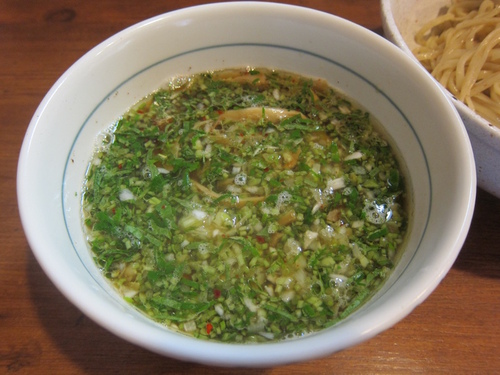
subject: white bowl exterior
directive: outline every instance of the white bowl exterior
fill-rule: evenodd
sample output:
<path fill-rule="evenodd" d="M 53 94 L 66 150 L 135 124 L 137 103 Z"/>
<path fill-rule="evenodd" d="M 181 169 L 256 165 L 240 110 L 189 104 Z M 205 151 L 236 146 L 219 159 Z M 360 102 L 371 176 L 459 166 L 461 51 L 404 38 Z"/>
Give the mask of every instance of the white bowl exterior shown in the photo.
<path fill-rule="evenodd" d="M 500 129 L 492 125 L 446 91 L 459 113 L 467 130 L 473 148 L 476 165 L 478 186 L 500 199 L 500 149 Z M 417 30 L 430 20 L 436 17 L 440 9 L 450 4 L 452 0 L 381 0 L 382 19 L 384 32 L 387 38 L 399 47 L 413 59 L 418 62 L 411 50 L 416 47 L 414 36 Z"/>
<path fill-rule="evenodd" d="M 327 14 L 303 8 L 267 3 L 249 3 L 216 4 L 177 11 L 145 21 L 114 36 L 85 55 L 59 79 L 41 103 L 31 122 L 21 151 L 18 173 L 18 192 L 21 217 L 31 248 L 44 270 L 64 295 L 92 319 L 120 337 L 161 354 L 181 359 L 223 366 L 267 366 L 289 363 L 324 356 L 368 339 L 399 321 L 431 293 L 452 265 L 463 243 L 469 227 L 475 199 L 475 170 L 470 143 L 457 113 L 438 85 L 417 65 L 394 46 L 379 36 L 349 22 Z M 410 172 L 409 184 L 414 193 L 414 210 L 407 250 L 390 279 L 378 294 L 362 308 L 337 325 L 314 335 L 279 343 L 252 345 L 233 345 L 202 341 L 166 330 L 127 305 L 103 279 L 94 264 L 81 229 L 80 204 L 83 179 L 98 133 L 107 128 L 135 102 L 158 87 L 170 77 L 215 69 L 247 65 L 272 67 L 324 78 L 356 100 L 384 124 L 400 150 Z"/>

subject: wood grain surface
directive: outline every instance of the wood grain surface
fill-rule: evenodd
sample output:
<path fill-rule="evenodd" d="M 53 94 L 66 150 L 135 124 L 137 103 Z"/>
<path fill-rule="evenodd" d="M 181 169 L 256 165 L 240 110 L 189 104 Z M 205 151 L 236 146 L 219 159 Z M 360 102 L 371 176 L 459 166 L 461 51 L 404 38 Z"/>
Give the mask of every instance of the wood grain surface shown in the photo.
<path fill-rule="evenodd" d="M 159 356 L 119 339 L 91 321 L 65 299 L 45 275 L 32 254 L 23 232 L 18 213 L 15 188 L 17 161 L 22 139 L 33 113 L 45 94 L 63 72 L 84 53 L 111 35 L 144 19 L 182 7 L 205 3 L 201 1 L 158 0 L 154 1 L 108 0 L 95 1 L 87 0 L 1 0 L 0 5 L 0 309 L 0 373 L 11 374 L 234 374 L 409 374 L 500 374 L 500 200 L 479 189 L 473 223 L 464 247 L 451 270 L 432 295 L 400 323 L 366 343 L 322 359 L 286 366 L 263 369 L 232 369 L 208 367 Z M 382 34 L 379 0 L 297 0 L 280 2 L 310 7 L 346 18 Z"/>

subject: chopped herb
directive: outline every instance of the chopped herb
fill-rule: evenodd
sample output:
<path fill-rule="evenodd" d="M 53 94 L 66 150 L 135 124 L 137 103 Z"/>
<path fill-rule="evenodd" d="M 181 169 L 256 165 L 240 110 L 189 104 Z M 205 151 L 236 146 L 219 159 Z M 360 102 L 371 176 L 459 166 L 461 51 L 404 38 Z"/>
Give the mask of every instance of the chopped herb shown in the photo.
<path fill-rule="evenodd" d="M 83 200 L 84 223 L 96 263 L 126 300 L 156 321 L 195 337 L 226 342 L 240 342 L 280 340 L 317 331 L 336 323 L 360 306 L 383 282 L 398 259 L 407 224 L 404 177 L 388 142 L 380 136 L 370 116 L 323 82 L 289 73 L 260 69 L 230 70 L 197 75 L 174 83 L 169 89 L 160 89 L 140 102 L 118 121 L 112 133 L 107 135 L 88 169 Z"/>

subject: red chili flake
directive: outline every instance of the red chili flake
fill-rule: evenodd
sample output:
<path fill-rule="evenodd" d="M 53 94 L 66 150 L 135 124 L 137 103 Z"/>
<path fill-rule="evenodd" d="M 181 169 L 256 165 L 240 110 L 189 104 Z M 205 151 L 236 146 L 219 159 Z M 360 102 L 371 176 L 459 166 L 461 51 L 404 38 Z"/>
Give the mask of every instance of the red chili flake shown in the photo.
<path fill-rule="evenodd" d="M 143 114 L 144 112 L 144 111 L 140 109 L 136 111 L 138 112 L 136 113 Z"/>
<path fill-rule="evenodd" d="M 122 170 L 121 169 L 123 168 L 123 164 L 121 162 L 118 166 L 118 169 Z"/>
<path fill-rule="evenodd" d="M 264 172 L 268 172 L 269 171 L 269 167 L 266 167 L 264 170 Z"/>
<path fill-rule="evenodd" d="M 218 289 L 214 289 L 213 292 L 215 298 L 217 299 L 221 297 L 221 291 Z"/>
<path fill-rule="evenodd" d="M 116 210 L 114 206 L 112 209 L 112 213 L 115 214 L 116 214 Z"/>
<path fill-rule="evenodd" d="M 256 237 L 257 242 L 263 244 L 267 241 L 266 240 L 265 237 L 258 235 Z"/>
<path fill-rule="evenodd" d="M 239 137 L 243 137 L 244 135 L 244 133 L 242 131 L 239 135 L 241 136 Z"/>
<path fill-rule="evenodd" d="M 207 323 L 206 328 L 207 335 L 208 334 L 210 334 L 213 328 L 213 325 L 211 323 Z"/>

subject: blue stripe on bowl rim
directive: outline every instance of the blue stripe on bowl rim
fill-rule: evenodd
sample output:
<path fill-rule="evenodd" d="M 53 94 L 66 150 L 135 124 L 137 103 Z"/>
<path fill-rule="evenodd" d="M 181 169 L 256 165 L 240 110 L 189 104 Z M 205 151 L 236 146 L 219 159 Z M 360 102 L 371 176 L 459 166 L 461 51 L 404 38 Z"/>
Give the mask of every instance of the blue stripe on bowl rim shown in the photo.
<path fill-rule="evenodd" d="M 71 162 L 71 156 L 79 137 L 87 123 L 94 114 L 107 100 L 114 93 L 130 81 L 148 70 L 172 60 L 184 56 L 197 53 L 208 50 L 236 47 L 252 47 L 280 49 L 296 52 L 308 55 L 337 66 L 359 78 L 373 88 L 387 100 L 397 111 L 405 121 L 417 140 L 419 146 L 425 163 L 429 184 L 429 199 L 426 220 L 422 234 L 418 242 L 417 248 L 405 267 L 384 294 L 386 293 L 393 287 L 404 272 L 410 265 L 418 252 L 428 227 L 431 214 L 432 200 L 432 180 L 429 168 L 428 160 L 419 137 L 412 124 L 404 113 L 389 96 L 376 85 L 364 76 L 345 65 L 323 55 L 303 49 L 281 45 L 262 43 L 248 43 L 239 43 L 217 44 L 185 51 L 174 55 L 169 56 L 143 68 L 127 78 L 115 87 L 109 91 L 90 113 L 81 126 L 73 142 L 68 154 L 62 178 L 61 198 L 62 202 L 62 212 L 64 219 L 66 230 L 74 251 L 89 274 L 104 292 L 113 297 L 108 291 L 102 287 L 101 282 L 105 277 L 103 276 L 101 280 L 96 279 L 81 257 L 69 230 L 68 223 L 65 213 L 65 198 L 66 194 L 65 187 L 66 172 Z"/>

